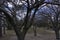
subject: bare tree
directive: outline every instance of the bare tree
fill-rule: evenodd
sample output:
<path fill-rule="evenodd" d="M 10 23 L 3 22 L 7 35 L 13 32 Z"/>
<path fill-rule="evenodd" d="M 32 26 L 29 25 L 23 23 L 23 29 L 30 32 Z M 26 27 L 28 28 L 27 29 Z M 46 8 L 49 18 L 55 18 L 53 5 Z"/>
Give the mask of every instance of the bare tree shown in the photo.
<path fill-rule="evenodd" d="M 60 38 L 59 38 L 59 29 L 60 29 L 60 27 L 59 27 L 59 15 L 60 15 L 59 12 L 60 12 L 59 8 L 60 9 L 58 5 L 51 5 L 51 4 L 48 4 L 46 5 L 49 8 L 50 11 L 48 11 L 49 13 L 42 12 L 42 14 L 41 15 L 43 15 L 43 16 L 48 17 L 48 20 L 50 20 L 51 23 L 52 25 L 52 28 L 55 31 L 56 37 L 57 40 L 60 40 Z M 46 10 L 47 8 L 45 9 Z M 51 12 L 50 12 L 51 11 Z"/>
<path fill-rule="evenodd" d="M 18 7 L 19 8 L 19 5 L 15 2 L 16 0 L 15 1 L 10 1 L 10 0 L 8 0 L 6 2 L 11 2 L 16 7 L 13 9 L 13 11 L 10 10 L 9 8 L 7 7 L 9 10 L 11 11 L 11 15 L 7 12 L 7 10 L 2 7 L 0 7 L 0 11 L 4 12 L 5 15 L 10 23 L 13 25 L 14 30 L 17 36 L 18 40 L 24 40 L 26 34 L 28 30 L 30 28 L 34 20 L 35 14 L 39 7 L 41 7 L 42 4 L 47 3 L 48 4 L 60 5 L 59 3 L 44 2 L 45 0 L 40 0 L 39 2 L 38 0 L 35 0 L 34 3 L 32 3 L 32 0 L 30 1 L 29 0 L 24 0 L 27 3 L 27 11 L 26 11 L 26 16 L 25 15 L 24 22 L 20 25 L 20 27 L 17 26 L 16 12 Z M 54 22 L 52 22 L 56 34 L 56 39 L 59 40 L 59 33 L 58 32 L 59 32 L 59 29 L 58 29 L 58 16 L 59 16 L 59 12 L 58 13 L 56 13 L 56 15 L 54 16 L 55 18 Z M 34 12 L 30 20 L 31 11 L 34 9 L 35 9 Z M 1 6 L 1 4 L 4 4 L 2 3 L 0 4 L 0 6 Z M 22 0 L 20 0 L 21 2 Z M 53 21 L 51 20 L 51 21 Z M 54 22 L 56 22 L 54 23 Z M 5 6 L 6 7 L 6 6 Z M 56 26 L 57 26 L 57 27 Z"/>
<path fill-rule="evenodd" d="M 39 1 L 39 4 L 38 2 L 30 5 L 30 1 L 28 0 L 26 1 L 27 5 L 27 11 L 26 15 L 24 19 L 24 23 L 21 25 L 20 26 L 19 28 L 18 28 L 16 20 L 16 9 L 12 11 L 14 12 L 10 13 L 13 15 L 11 16 L 6 12 L 7 11 L 2 9 L 4 8 L 0 8 L 0 11 L 3 11 L 9 21 L 13 26 L 15 32 L 17 36 L 18 40 L 24 40 L 26 34 L 28 30 L 31 26 L 33 22 L 33 20 L 35 16 L 35 14 L 38 9 L 38 7 L 42 5 L 44 1 L 45 0 L 41 1 L 43 0 Z M 29 21 L 30 16 L 29 15 L 31 14 L 31 10 L 34 9 L 36 10 L 34 12 L 31 19 Z M 15 7 L 17 7 L 17 3 L 16 5 L 14 2 L 12 2 Z"/>

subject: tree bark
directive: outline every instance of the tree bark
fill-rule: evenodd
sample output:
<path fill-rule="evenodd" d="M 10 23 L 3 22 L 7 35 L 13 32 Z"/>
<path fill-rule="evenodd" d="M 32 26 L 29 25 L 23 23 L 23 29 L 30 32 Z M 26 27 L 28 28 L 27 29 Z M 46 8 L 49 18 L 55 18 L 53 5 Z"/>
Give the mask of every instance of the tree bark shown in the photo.
<path fill-rule="evenodd" d="M 1 19 L 2 19 L 1 15 L 2 17 L 2 12 L 0 12 L 0 33 L 0 37 L 2 37 L 2 20 Z"/>
<path fill-rule="evenodd" d="M 23 34 L 22 36 L 21 34 L 19 38 L 18 36 L 18 40 L 24 40 Z"/>
<path fill-rule="evenodd" d="M 5 27 L 3 27 L 4 34 L 5 36 Z"/>
<path fill-rule="evenodd" d="M 0 25 L 0 37 L 2 37 L 2 27 Z"/>
<path fill-rule="evenodd" d="M 37 36 L 36 27 L 34 25 L 33 29 L 34 33 L 34 36 Z"/>
<path fill-rule="evenodd" d="M 55 30 L 56 40 L 59 40 L 60 39 L 59 36 L 59 30 Z"/>
<path fill-rule="evenodd" d="M 27 32 L 29 30 L 26 30 L 17 35 L 18 40 L 24 40 Z M 19 36 L 18 37 L 18 35 L 19 35 Z"/>

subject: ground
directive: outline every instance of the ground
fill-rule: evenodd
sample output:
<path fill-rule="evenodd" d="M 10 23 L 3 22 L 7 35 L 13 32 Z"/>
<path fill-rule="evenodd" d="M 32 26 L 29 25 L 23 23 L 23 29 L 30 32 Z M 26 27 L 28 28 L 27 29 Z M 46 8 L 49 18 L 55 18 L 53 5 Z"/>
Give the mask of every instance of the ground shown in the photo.
<path fill-rule="evenodd" d="M 25 40 L 57 40 L 55 39 L 55 35 L 54 31 L 46 30 L 39 29 L 38 31 L 37 29 L 37 36 L 35 38 L 33 31 L 29 31 L 26 35 Z M 17 40 L 17 38 L 14 32 L 15 31 L 8 30 L 10 31 L 7 31 L 5 36 L 1 37 L 0 40 Z"/>

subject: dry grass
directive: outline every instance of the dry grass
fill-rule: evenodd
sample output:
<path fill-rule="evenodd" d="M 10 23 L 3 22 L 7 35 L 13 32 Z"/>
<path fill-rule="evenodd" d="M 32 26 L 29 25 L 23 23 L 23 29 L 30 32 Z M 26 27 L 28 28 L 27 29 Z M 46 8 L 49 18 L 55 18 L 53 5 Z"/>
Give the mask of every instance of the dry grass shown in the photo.
<path fill-rule="evenodd" d="M 35 38 L 33 31 L 33 29 L 31 27 L 28 31 L 28 33 L 26 35 L 25 40 L 55 40 L 55 36 L 54 31 L 47 30 L 43 28 L 38 28 L 37 31 L 37 36 Z M 0 39 L 1 40 L 17 40 L 17 38 L 15 32 L 12 30 L 8 30 L 5 36 L 1 38 Z"/>

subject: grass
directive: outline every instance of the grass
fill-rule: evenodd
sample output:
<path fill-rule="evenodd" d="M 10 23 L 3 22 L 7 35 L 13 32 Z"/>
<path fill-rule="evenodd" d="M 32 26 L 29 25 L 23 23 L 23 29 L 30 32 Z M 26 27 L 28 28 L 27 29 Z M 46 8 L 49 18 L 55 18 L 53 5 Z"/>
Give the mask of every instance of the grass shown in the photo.
<path fill-rule="evenodd" d="M 37 28 L 36 32 L 37 30 L 37 33 L 42 34 L 54 34 L 54 31 L 48 30 L 44 28 Z M 16 35 L 14 31 L 15 30 L 7 30 L 7 34 L 6 32 L 7 35 L 12 36 Z M 27 33 L 34 33 L 33 28 L 30 28 Z"/>
<path fill-rule="evenodd" d="M 54 31 L 48 30 L 44 28 L 37 28 L 36 32 L 37 30 L 37 33 L 51 33 L 49 34 L 54 33 Z M 33 28 L 30 28 L 28 31 L 28 33 L 33 33 Z"/>
<path fill-rule="evenodd" d="M 16 35 L 14 31 L 15 30 L 7 30 L 7 33 L 6 34 L 10 36 L 12 36 Z"/>
<path fill-rule="evenodd" d="M 46 36 L 50 35 L 48 36 L 53 36 L 54 35 L 54 31 L 47 30 L 44 28 L 37 28 L 37 33 L 41 36 L 42 35 L 43 36 L 42 39 L 44 37 L 45 39 L 44 35 L 45 36 L 48 35 Z M 14 37 L 16 37 L 16 35 L 14 31 L 15 30 L 8 30 L 7 29 L 6 34 L 4 37 L 0 38 L 0 40 L 9 40 L 9 38 Z M 27 37 L 31 39 L 31 35 L 33 35 L 33 28 L 30 28 L 27 33 L 28 34 L 26 38 L 27 38 Z M 33 36 L 33 38 L 34 38 L 34 37 Z"/>

